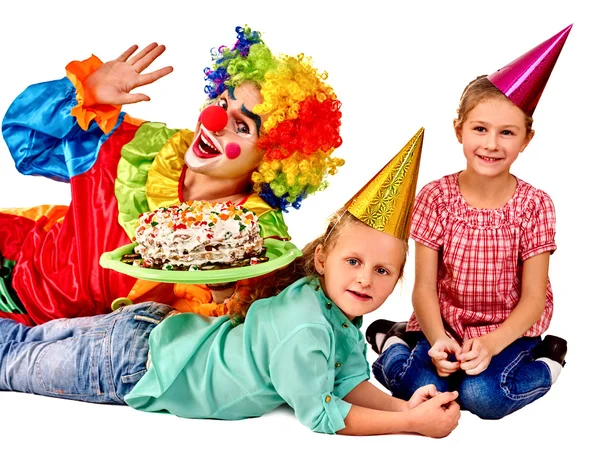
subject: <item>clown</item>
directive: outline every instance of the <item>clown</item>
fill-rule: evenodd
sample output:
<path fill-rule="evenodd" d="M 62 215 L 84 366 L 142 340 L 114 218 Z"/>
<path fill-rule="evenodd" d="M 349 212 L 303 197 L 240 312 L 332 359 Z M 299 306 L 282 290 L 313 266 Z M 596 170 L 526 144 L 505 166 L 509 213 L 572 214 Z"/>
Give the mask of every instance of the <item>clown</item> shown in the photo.
<path fill-rule="evenodd" d="M 0 315 L 28 324 L 42 323 L 55 318 L 83 316 L 109 312 L 115 299 L 126 297 L 131 301 L 152 300 L 171 303 L 176 309 L 211 315 L 227 314 L 227 305 L 222 301 L 233 293 L 234 285 L 197 286 L 145 282 L 98 266 L 100 255 L 130 242 L 137 218 L 143 212 L 189 200 L 228 201 L 243 205 L 258 215 L 262 237 L 290 238 L 282 214 L 289 206 L 299 209 L 302 199 L 326 186 L 325 176 L 334 174 L 343 161 L 330 155 L 340 144 L 340 103 L 329 85 L 306 57 L 274 56 L 256 31 L 238 26 L 236 44 L 230 49 L 224 46 L 212 52 L 213 65 L 205 70 L 207 102 L 194 131 L 167 128 L 164 124 L 137 120 L 121 111 L 121 105 L 149 99 L 145 95 L 129 93 L 134 88 L 152 83 L 173 71 L 169 66 L 149 73 L 142 73 L 165 49 L 155 43 L 136 53 L 137 47 L 132 47 L 115 60 L 104 63 L 94 56 L 86 60 L 70 62 L 64 79 L 30 86 L 11 105 L 2 124 L 3 136 L 20 172 L 48 177 L 70 183 L 72 200 L 69 206 L 46 205 L 30 209 L 0 210 L 0 296 Z"/>

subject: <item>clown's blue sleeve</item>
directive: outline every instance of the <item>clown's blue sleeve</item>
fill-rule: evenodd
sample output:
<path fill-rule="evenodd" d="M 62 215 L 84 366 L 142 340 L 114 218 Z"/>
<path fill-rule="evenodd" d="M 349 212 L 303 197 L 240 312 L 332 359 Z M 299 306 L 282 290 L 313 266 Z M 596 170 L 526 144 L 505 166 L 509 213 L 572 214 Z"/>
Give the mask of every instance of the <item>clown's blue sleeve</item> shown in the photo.
<path fill-rule="evenodd" d="M 28 175 L 38 175 L 65 182 L 69 181 L 71 177 L 86 171 L 95 163 L 101 146 L 122 121 L 124 113 L 120 114 L 116 126 L 105 135 L 96 122 L 91 122 L 87 131 L 82 130 L 78 124 L 76 118 L 71 115 L 71 109 L 77 105 L 76 89 L 67 77 L 59 80 L 32 85 L 16 98 L 9 108 L 2 122 L 2 133 L 17 168 L 22 173 Z"/>

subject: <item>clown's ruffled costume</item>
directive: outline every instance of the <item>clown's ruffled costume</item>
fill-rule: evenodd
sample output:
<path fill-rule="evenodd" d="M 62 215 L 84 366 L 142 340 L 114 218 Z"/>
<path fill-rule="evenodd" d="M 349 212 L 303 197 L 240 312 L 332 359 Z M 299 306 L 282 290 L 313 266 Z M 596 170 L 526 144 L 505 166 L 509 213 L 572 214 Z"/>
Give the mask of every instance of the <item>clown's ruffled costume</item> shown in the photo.
<path fill-rule="evenodd" d="M 93 56 L 87 60 L 68 64 L 66 78 L 30 86 L 12 103 L 2 123 L 3 136 L 20 172 L 30 175 L 40 175 L 70 183 L 72 200 L 69 206 L 42 206 L 34 208 L 0 210 L 0 247 L 3 287 L 0 281 L 0 317 L 8 317 L 27 324 L 42 323 L 56 318 L 84 316 L 109 312 L 114 299 L 125 297 L 138 301 L 149 299 L 169 303 L 182 311 L 193 311 L 208 315 L 227 314 L 227 305 L 212 303 L 210 291 L 205 286 L 162 284 L 143 281 L 100 267 L 98 262 L 102 253 L 130 243 L 139 213 L 181 202 L 186 169 L 184 155 L 195 135 L 192 131 L 167 128 L 164 124 L 133 119 L 115 106 L 105 105 L 84 108 L 82 81 L 103 63 Z M 253 110 L 258 114 L 269 114 L 269 119 L 263 124 L 257 146 L 266 152 L 252 178 L 254 189 L 241 203 L 258 215 L 262 236 L 290 239 L 282 213 L 289 205 L 297 208 L 306 196 L 325 187 L 325 176 L 335 173 L 342 160 L 330 156 L 340 144 L 340 104 L 331 88 L 305 57 L 274 57 L 256 32 L 238 26 L 238 40 L 233 48 L 222 47 L 213 51 L 213 65 L 204 72 L 209 83 L 205 90 L 210 101 L 226 90 L 250 81 L 259 87 L 264 101 Z"/>

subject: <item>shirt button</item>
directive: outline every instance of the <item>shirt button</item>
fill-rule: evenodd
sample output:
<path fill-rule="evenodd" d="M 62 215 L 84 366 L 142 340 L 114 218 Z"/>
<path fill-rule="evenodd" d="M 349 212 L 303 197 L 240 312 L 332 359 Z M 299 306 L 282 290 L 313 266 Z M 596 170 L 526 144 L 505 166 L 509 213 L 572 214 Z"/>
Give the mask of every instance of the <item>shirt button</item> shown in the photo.
<path fill-rule="evenodd" d="M 332 307 L 332 304 L 331 303 L 328 303 L 327 302 L 326 307 L 329 311 Z"/>
<path fill-rule="evenodd" d="M 328 403 L 331 401 L 331 396 L 329 395 L 328 394 L 325 398 L 325 402 Z"/>
<path fill-rule="evenodd" d="M 125 297 L 121 297 L 114 300 L 111 304 L 111 309 L 114 311 L 124 306 L 131 305 L 133 304 L 133 301 Z"/>
<path fill-rule="evenodd" d="M 337 368 L 341 367 L 342 364 L 340 362 L 336 362 L 335 365 L 336 369 Z"/>
<path fill-rule="evenodd" d="M 342 325 L 343 328 L 347 328 L 349 327 L 348 323 L 344 322 Z"/>

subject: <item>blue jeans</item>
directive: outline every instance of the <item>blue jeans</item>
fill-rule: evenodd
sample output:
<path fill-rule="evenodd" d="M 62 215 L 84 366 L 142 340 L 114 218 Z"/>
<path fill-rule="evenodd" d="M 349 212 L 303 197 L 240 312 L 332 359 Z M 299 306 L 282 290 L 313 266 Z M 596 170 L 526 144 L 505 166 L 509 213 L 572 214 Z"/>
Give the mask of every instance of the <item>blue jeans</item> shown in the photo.
<path fill-rule="evenodd" d="M 97 403 L 125 404 L 123 399 L 146 372 L 146 364 L 148 357 L 148 338 L 151 331 L 171 309 L 168 305 L 156 303 L 142 303 L 121 308 L 110 314 L 79 318 L 54 320 L 38 326 L 28 327 L 8 319 L 0 319 L 0 390 L 17 391 Z"/>
<path fill-rule="evenodd" d="M 531 352 L 542 339 L 525 337 L 518 339 L 493 358 L 486 370 L 477 375 L 471 376 L 459 370 L 448 377 L 440 377 L 428 354 L 430 346 L 423 334 L 419 333 L 419 338 L 415 347 L 411 350 L 403 344 L 392 345 L 374 362 L 372 367 L 375 378 L 395 396 L 407 400 L 411 397 L 415 390 L 426 384 L 434 384 L 440 392 L 457 390 L 459 394 L 458 401 L 462 408 L 484 419 L 499 419 L 521 408 L 546 394 L 551 386 L 551 376 L 549 367 L 543 362 L 533 360 Z"/>

